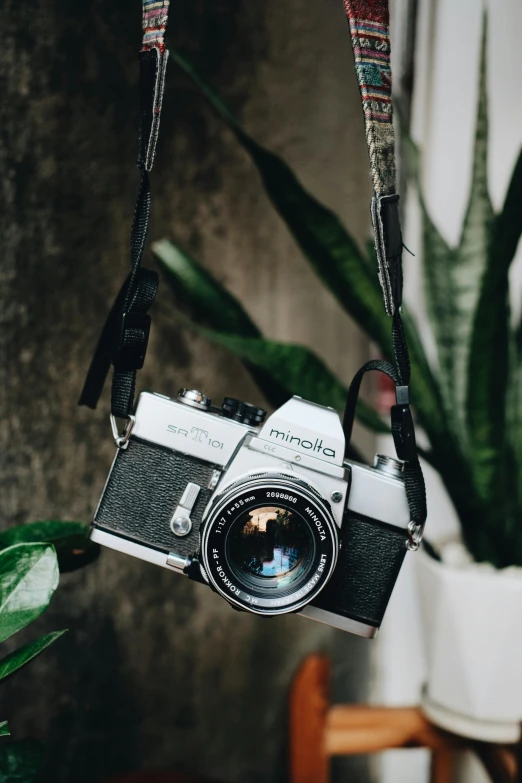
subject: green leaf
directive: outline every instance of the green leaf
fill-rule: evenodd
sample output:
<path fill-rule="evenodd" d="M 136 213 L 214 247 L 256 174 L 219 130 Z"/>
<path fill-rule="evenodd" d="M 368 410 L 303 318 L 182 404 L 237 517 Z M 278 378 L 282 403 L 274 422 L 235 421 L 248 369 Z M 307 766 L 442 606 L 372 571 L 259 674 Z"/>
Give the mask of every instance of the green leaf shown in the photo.
<path fill-rule="evenodd" d="M 22 740 L 0 745 L 0 783 L 34 783 L 37 779 L 42 768 L 44 759 L 44 754 L 42 744 L 33 740 Z"/>
<path fill-rule="evenodd" d="M 480 67 L 479 99 L 477 115 L 472 173 L 471 190 L 462 232 L 453 270 L 457 316 L 454 351 L 455 359 L 455 397 L 459 412 L 464 416 L 468 391 L 475 382 L 475 378 L 471 375 L 470 360 L 472 349 L 474 322 L 484 274 L 488 261 L 494 215 L 488 188 L 488 138 L 489 134 L 486 50 L 487 26 L 485 18 L 483 33 Z"/>
<path fill-rule="evenodd" d="M 260 337 L 261 333 L 238 301 L 206 270 L 190 256 L 168 240 L 162 240 L 153 244 L 152 249 L 178 302 L 189 304 L 190 316 L 218 331 L 239 333 L 245 336 Z M 251 362 L 245 361 L 245 366 L 271 406 L 277 408 L 288 399 L 288 392 L 268 373 Z"/>
<path fill-rule="evenodd" d="M 261 334 L 237 300 L 232 295 L 192 258 L 166 239 L 154 244 L 152 248 L 176 296 L 189 304 L 191 316 L 198 322 L 202 321 L 212 328 L 209 332 L 194 324 L 190 325 L 223 346 L 228 337 L 259 338 L 259 342 L 249 343 L 245 352 L 243 343 L 238 344 L 232 339 L 227 341 L 226 347 L 242 359 L 268 400 L 277 408 L 293 394 L 304 394 L 298 378 L 294 377 L 293 367 L 307 364 L 309 378 L 325 378 L 339 403 L 339 409 L 344 408 L 347 391 L 313 353 L 300 346 L 284 346 L 284 352 L 280 343 L 272 343 L 272 353 L 268 359 L 268 341 L 262 339 Z M 389 429 L 375 410 L 361 400 L 357 412 L 358 420 L 367 428 L 380 433 L 388 433 Z M 326 398 L 325 394 L 316 388 L 311 391 L 313 401 Z M 287 367 L 292 367 L 291 372 L 280 373 L 284 353 Z M 335 407 L 331 399 L 327 404 Z M 248 352 L 254 344 L 255 350 Z"/>
<path fill-rule="evenodd" d="M 27 664 L 52 644 L 66 632 L 66 630 L 62 630 L 47 634 L 34 641 L 29 643 L 14 651 L 0 661 L 0 680 L 4 679 Z"/>
<path fill-rule="evenodd" d="M 282 159 L 262 147 L 245 132 L 219 95 L 178 51 L 171 49 L 170 53 L 173 59 L 196 84 L 211 106 L 233 132 L 239 142 L 250 155 L 260 174 L 267 193 L 273 205 L 282 217 L 297 243 L 319 276 L 334 293 L 351 315 L 387 354 L 390 350 L 390 323 L 384 311 L 382 294 L 375 275 L 371 271 L 365 257 L 336 215 L 320 203 L 303 188 L 291 170 Z"/>
<path fill-rule="evenodd" d="M 57 554 L 59 567 L 61 572 L 72 571 L 85 566 L 94 561 L 99 555 L 100 547 L 89 539 L 89 526 L 83 522 L 46 520 L 16 526 L 0 533 L 0 550 L 18 543 L 44 542 L 53 544 Z"/>
<path fill-rule="evenodd" d="M 321 359 L 309 349 L 301 345 L 289 344 L 258 338 L 249 338 L 198 328 L 198 332 L 245 360 L 260 367 L 287 390 L 289 396 L 295 394 L 322 405 L 333 407 L 340 412 L 345 408 L 347 391 L 343 384 L 336 378 Z M 377 412 L 366 403 L 359 401 L 356 414 L 360 422 L 373 431 L 386 434 L 390 431 Z"/>
<path fill-rule="evenodd" d="M 242 334 L 246 336 L 255 337 L 260 335 L 259 330 L 238 301 L 201 266 L 174 244 L 166 239 L 154 243 L 151 248 L 176 296 L 182 295 L 182 300 L 188 304 L 193 315 L 207 323 L 218 324 L 223 331 Z"/>
<path fill-rule="evenodd" d="M 216 343 L 226 348 L 237 356 L 266 370 L 287 389 L 289 395 L 298 394 L 308 400 L 342 410 L 346 400 L 346 389 L 327 368 L 323 361 L 308 349 L 299 345 L 285 344 L 260 338 L 249 338 L 202 328 L 197 331 Z"/>
<path fill-rule="evenodd" d="M 422 196 L 420 196 L 422 215 L 422 245 L 423 267 L 427 307 L 437 346 L 437 353 L 441 375 L 442 386 L 447 410 L 452 410 L 455 399 L 455 353 L 457 313 L 452 275 L 456 260 L 456 252 L 448 246 L 429 215 Z"/>
<path fill-rule="evenodd" d="M 499 216 L 492 221 L 487 207 L 483 207 L 482 218 L 484 226 L 477 229 L 482 245 L 487 243 L 485 271 L 480 282 L 480 293 L 475 310 L 470 349 L 467 385 L 468 426 L 473 458 L 472 462 L 477 490 L 482 501 L 489 507 L 491 524 L 496 524 L 496 511 L 500 513 L 505 501 L 511 494 L 507 486 L 509 468 L 506 451 L 511 434 L 506 430 L 506 418 L 511 342 L 509 295 L 509 268 L 514 256 L 522 230 L 522 165 L 519 157 L 507 193 L 503 208 Z"/>
<path fill-rule="evenodd" d="M 218 94 L 180 53 L 171 48 L 171 57 L 193 81 L 219 116 L 225 121 L 243 147 L 250 155 L 260 174 L 269 197 L 318 275 L 354 320 L 361 326 L 387 357 L 391 356 L 391 322 L 385 314 L 382 295 L 375 272 L 336 216 L 305 191 L 284 161 L 261 147 L 245 132 Z M 448 441 L 448 426 L 438 382 L 429 366 L 421 342 L 417 339 L 411 351 L 412 381 L 418 416 L 430 439 L 433 435 L 439 442 Z M 414 324 L 410 324 L 410 331 L 415 330 Z"/>
<path fill-rule="evenodd" d="M 0 737 L 6 736 L 10 736 L 10 732 L 7 721 L 3 721 L 1 722 L 0 723 Z"/>
<path fill-rule="evenodd" d="M 34 544 L 18 544 L 0 552 L 0 641 L 4 640 L 36 619 L 48 606 L 59 581 L 59 572 L 55 550 L 52 545 L 36 543 Z"/>
<path fill-rule="evenodd" d="M 172 49 L 172 58 L 189 76 L 202 92 L 214 110 L 226 122 L 257 167 L 269 197 L 318 275 L 346 310 L 380 347 L 386 357 L 391 355 L 391 324 L 384 311 L 382 296 L 375 272 L 335 215 L 305 191 L 287 165 L 280 159 L 257 144 L 241 127 L 221 98 L 203 79 L 183 56 Z M 451 421 L 445 411 L 444 400 L 438 380 L 431 369 L 414 323 L 405 315 L 405 326 L 410 346 L 412 374 L 412 389 L 418 420 L 425 430 L 437 460 L 444 471 L 443 479 L 452 494 L 459 513 L 470 515 L 475 510 L 474 499 L 470 494 L 469 469 L 463 461 L 459 446 L 451 429 Z M 250 355 L 249 359 L 267 366 L 267 357 L 264 349 L 261 356 L 256 352 Z M 246 347 L 229 343 L 228 348 L 246 357 Z M 313 395 L 303 392 L 301 381 L 294 387 L 313 400 Z M 283 374 L 277 371 L 278 383 L 284 383 Z M 322 397 L 324 404 L 340 405 Z"/>

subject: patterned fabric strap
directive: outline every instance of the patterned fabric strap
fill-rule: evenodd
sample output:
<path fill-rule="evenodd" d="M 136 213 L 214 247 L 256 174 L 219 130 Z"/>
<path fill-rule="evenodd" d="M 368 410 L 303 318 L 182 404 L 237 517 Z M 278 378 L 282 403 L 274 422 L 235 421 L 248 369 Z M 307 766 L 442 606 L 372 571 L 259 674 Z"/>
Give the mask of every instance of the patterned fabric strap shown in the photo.
<path fill-rule="evenodd" d="M 374 192 L 371 211 L 375 240 L 379 276 L 387 314 L 393 316 L 400 308 L 402 300 L 402 238 L 399 219 L 398 200 L 396 193 L 396 169 L 391 87 L 389 16 L 389 0 L 343 0 L 346 14 L 349 22 L 357 76 L 361 95 Z"/>
<path fill-rule="evenodd" d="M 148 171 L 152 170 L 159 132 L 160 120 L 165 82 L 165 75 L 168 57 L 168 50 L 165 45 L 165 37 L 168 19 L 170 0 L 142 0 L 143 16 L 143 41 L 140 53 L 141 72 L 140 81 L 141 107 L 141 125 L 138 158 L 138 165 Z"/>
<path fill-rule="evenodd" d="M 142 51 L 147 51 L 156 48 L 162 53 L 165 48 L 165 36 L 168 19 L 170 0 L 142 0 L 143 10 L 143 40 Z"/>
<path fill-rule="evenodd" d="M 374 190 L 377 196 L 389 196 L 396 192 L 396 172 L 394 150 L 394 137 L 391 94 L 390 42 L 388 0 L 343 0 L 350 27 L 356 69 L 362 100 Z"/>

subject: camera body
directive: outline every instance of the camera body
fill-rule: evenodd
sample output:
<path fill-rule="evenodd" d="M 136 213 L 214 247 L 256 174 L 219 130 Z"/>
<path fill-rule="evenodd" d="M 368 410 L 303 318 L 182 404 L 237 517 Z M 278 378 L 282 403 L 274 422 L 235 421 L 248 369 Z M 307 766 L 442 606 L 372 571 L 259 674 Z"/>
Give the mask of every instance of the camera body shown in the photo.
<path fill-rule="evenodd" d="M 265 411 L 229 398 L 217 409 L 202 393 L 183 389 L 175 400 L 146 391 L 139 396 L 129 439 L 118 449 L 94 518 L 91 536 L 98 543 L 184 574 L 211 587 L 236 608 L 268 616 L 293 612 L 369 638 L 376 635 L 406 552 L 409 513 L 401 462 L 377 455 L 374 468 L 345 460 L 345 438 L 337 411 L 294 397 L 278 409 L 263 423 Z"/>

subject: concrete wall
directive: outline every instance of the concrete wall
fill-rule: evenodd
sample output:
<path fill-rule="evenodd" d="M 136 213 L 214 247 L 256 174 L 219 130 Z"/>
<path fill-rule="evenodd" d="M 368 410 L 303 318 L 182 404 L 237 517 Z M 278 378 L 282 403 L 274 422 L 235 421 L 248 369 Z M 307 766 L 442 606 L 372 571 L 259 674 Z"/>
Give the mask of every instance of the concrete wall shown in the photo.
<path fill-rule="evenodd" d="M 0 9 L 3 38 L 0 60 L 4 89 L 1 117 L 0 180 L 2 187 L 0 281 L 3 320 L 0 339 L 2 527 L 42 518 L 90 519 L 112 457 L 107 393 L 96 413 L 75 406 L 101 323 L 127 271 L 128 234 L 138 176 L 134 167 L 139 3 L 50 0 L 23 4 L 9 0 Z M 3 688 L 2 711 L 16 737 L 32 735 L 46 740 L 49 750 L 46 781 L 93 783 L 129 768 L 193 769 L 235 783 L 275 783 L 285 780 L 285 701 L 290 679 L 302 657 L 310 651 L 329 650 L 336 662 L 336 698 L 364 698 L 369 644 L 294 617 L 267 621 L 235 612 L 208 590 L 152 566 L 106 550 L 95 566 L 65 577 L 49 612 L 15 640 L 18 644 L 48 630 L 69 627 L 68 636 Z M 369 185 L 362 121 L 342 4 L 334 0 L 265 0 L 257 2 L 181 0 L 173 4 L 172 36 L 222 90 L 253 134 L 289 159 L 307 186 L 338 211 L 361 242 L 367 236 Z M 175 236 L 238 295 L 269 336 L 313 345 L 346 382 L 367 354 L 367 343 L 317 281 L 266 200 L 253 167 L 184 78 L 171 65 L 157 168 L 153 176 L 152 238 Z M 163 286 L 154 311 L 154 331 L 141 385 L 169 394 L 182 385 L 201 387 L 217 399 L 227 392 L 260 403 L 264 402 L 237 360 L 176 326 L 170 293 Z M 337 764 L 337 775 L 350 772 L 352 780 L 367 780 L 364 762 Z"/>

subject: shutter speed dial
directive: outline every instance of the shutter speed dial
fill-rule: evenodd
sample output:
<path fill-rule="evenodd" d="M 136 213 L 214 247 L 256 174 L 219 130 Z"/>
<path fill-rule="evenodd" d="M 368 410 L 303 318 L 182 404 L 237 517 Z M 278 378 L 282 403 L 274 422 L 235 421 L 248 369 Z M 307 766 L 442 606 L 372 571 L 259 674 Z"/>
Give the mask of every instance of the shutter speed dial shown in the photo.
<path fill-rule="evenodd" d="M 262 423 L 266 416 L 266 411 L 250 404 L 233 398 L 225 397 L 222 406 L 222 411 L 223 415 L 241 423 L 249 425 L 256 426 Z"/>

